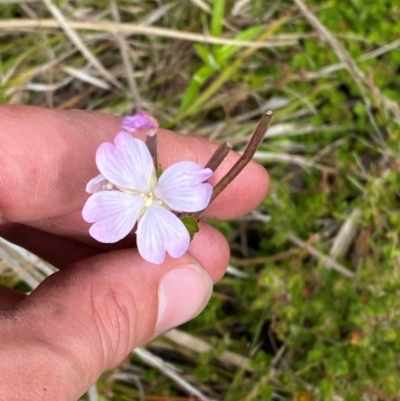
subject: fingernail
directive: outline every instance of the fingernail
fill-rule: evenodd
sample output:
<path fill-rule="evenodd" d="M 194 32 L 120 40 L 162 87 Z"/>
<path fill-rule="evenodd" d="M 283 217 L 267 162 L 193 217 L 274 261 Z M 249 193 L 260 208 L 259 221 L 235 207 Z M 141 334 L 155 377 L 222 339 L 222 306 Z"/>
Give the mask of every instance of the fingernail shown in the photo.
<path fill-rule="evenodd" d="M 159 288 L 158 296 L 159 304 L 158 317 L 155 330 L 157 335 L 190 320 L 195 317 L 203 310 L 211 296 L 212 292 L 213 284 L 211 279 L 204 269 L 197 265 L 189 265 L 176 268 L 168 272 L 163 278 Z"/>

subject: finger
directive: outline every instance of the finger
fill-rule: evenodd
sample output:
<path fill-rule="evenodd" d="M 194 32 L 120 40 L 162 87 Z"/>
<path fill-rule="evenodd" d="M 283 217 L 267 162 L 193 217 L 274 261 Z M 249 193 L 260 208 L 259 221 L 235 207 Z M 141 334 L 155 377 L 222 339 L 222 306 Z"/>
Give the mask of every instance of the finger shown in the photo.
<path fill-rule="evenodd" d="M 81 209 L 87 197 L 85 187 L 88 181 L 98 173 L 95 164 L 95 153 L 98 146 L 105 141 L 112 141 L 120 129 L 118 117 L 99 113 L 79 111 L 58 111 L 35 107 L 3 105 L 0 109 L 0 136 L 2 143 L 0 150 L 0 158 L 3 168 L 0 177 L 0 212 L 4 220 L 21 222 L 68 214 Z M 258 205 L 266 194 L 268 179 L 265 169 L 254 163 L 250 163 L 243 171 L 209 208 L 207 215 L 223 219 L 237 217 L 246 213 Z M 180 160 L 192 160 L 204 165 L 217 147 L 216 144 L 202 138 L 180 135 L 160 129 L 159 142 L 160 161 L 164 168 Z M 229 169 L 238 158 L 236 153 L 231 151 L 210 181 L 215 184 Z"/>
<path fill-rule="evenodd" d="M 199 261 L 211 277 L 215 284 L 224 275 L 229 262 L 230 254 L 230 248 L 224 236 L 215 228 L 203 222 L 200 222 L 199 227 L 199 232 L 195 234 L 189 248 L 189 251 L 192 256 Z"/>
<path fill-rule="evenodd" d="M 114 245 L 102 244 L 97 242 L 88 236 L 85 231 L 76 236 L 80 240 L 76 240 L 64 237 L 66 233 L 62 230 L 67 222 L 63 224 L 57 224 L 52 227 L 60 227 L 57 233 L 53 234 L 25 225 L 17 223 L 6 223 L 0 226 L 0 236 L 17 245 L 21 246 L 62 270 L 79 261 L 112 250 L 134 248 L 135 244 L 135 235 L 132 233 L 125 239 Z M 229 246 L 224 237 L 219 231 L 205 223 L 200 222 L 199 231 L 195 236 L 190 246 L 189 251 L 201 264 L 212 278 L 214 282 L 220 279 L 224 273 L 229 261 Z M 73 228 L 67 228 L 67 231 L 72 232 Z M 95 246 L 104 246 L 104 248 L 98 248 Z"/>
<path fill-rule="evenodd" d="M 169 258 L 162 266 L 151 265 L 139 257 L 136 251 L 126 250 L 113 252 L 78 263 L 74 268 L 63 270 L 49 277 L 25 300 L 20 303 L 14 314 L 0 315 L 0 335 L 2 339 L 0 350 L 0 399 L 6 399 L 9 383 L 24 385 L 25 394 L 36 394 L 37 398 L 56 399 L 59 394 L 63 394 L 63 399 L 76 400 L 93 383 L 104 370 L 114 367 L 122 361 L 132 349 L 151 339 L 155 335 L 178 325 L 192 318 L 202 310 L 210 297 L 212 286 L 211 279 L 189 254 L 178 260 Z M 36 374 L 29 377 L 33 369 Z M 26 357 L 31 363 L 26 364 Z"/>
<path fill-rule="evenodd" d="M 59 269 L 65 268 L 75 262 L 106 252 L 106 250 L 88 245 L 76 240 L 44 231 L 19 223 L 5 223 L 0 226 L 0 237 L 5 239 L 30 251 Z"/>
<path fill-rule="evenodd" d="M 3 310 L 13 307 L 18 303 L 24 299 L 25 299 L 26 295 L 15 290 L 4 286 L 0 284 L 0 311 Z"/>

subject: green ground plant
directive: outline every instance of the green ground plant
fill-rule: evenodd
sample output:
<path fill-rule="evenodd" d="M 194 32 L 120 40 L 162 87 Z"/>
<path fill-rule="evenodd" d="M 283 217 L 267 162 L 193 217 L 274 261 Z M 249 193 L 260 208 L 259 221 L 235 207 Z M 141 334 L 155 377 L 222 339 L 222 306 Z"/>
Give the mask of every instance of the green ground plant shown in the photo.
<path fill-rule="evenodd" d="M 115 1 L 53 1 L 94 59 L 90 59 L 68 35 L 43 2 L 1 3 L 0 8 L 0 102 L 62 108 L 80 108 L 125 115 L 138 108 L 146 108 L 161 121 L 161 125 L 182 132 L 199 134 L 221 143 L 227 141 L 238 151 L 242 151 L 262 114 L 271 107 L 275 113 L 270 132 L 254 157 L 270 171 L 271 183 L 269 195 L 256 212 L 237 221 L 213 223 L 226 235 L 232 249 L 231 269 L 217 286 L 205 312 L 179 329 L 189 336 L 184 346 L 174 334 L 156 339 L 146 349 L 179 369 L 178 374 L 209 399 L 232 401 L 275 400 L 311 401 L 318 400 L 397 400 L 400 393 L 400 332 L 399 328 L 400 292 L 399 204 L 400 194 L 400 89 L 398 79 L 400 68 L 400 13 L 397 1 L 281 0 Z M 194 400 L 193 395 L 144 361 L 137 353 L 116 371 L 106 372 L 97 384 L 97 400 Z M 0 283 L 27 290 L 27 284 L 5 263 L 0 264 Z M 212 346 L 198 354 L 198 341 Z M 129 24 L 149 28 L 134 34 Z M 120 30 L 120 34 L 103 22 L 113 22 Z M 252 43 L 231 43 L 228 38 Z"/>

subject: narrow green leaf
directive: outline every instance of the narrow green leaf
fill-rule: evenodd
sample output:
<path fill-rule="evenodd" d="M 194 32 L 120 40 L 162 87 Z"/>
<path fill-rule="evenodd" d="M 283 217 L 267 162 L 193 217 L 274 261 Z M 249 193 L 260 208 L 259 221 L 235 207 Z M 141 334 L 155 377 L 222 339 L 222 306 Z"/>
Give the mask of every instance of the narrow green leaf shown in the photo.
<path fill-rule="evenodd" d="M 224 14 L 225 8 L 225 0 L 215 0 L 213 6 L 212 14 L 211 27 L 211 34 L 214 36 L 221 36 L 223 25 Z"/>
<path fill-rule="evenodd" d="M 196 99 L 202 87 L 207 80 L 215 71 L 214 69 L 208 66 L 203 66 L 195 72 L 187 88 L 181 103 L 180 108 L 183 111 L 187 109 Z"/>
<path fill-rule="evenodd" d="M 208 66 L 216 70 L 220 70 L 220 66 L 217 62 L 213 54 L 208 47 L 205 46 L 201 44 L 195 44 L 194 47 L 198 53 L 204 63 Z"/>
<path fill-rule="evenodd" d="M 214 47 L 214 60 L 217 65 L 221 64 L 225 61 L 231 57 L 242 48 L 238 46 L 228 45 L 223 45 Z M 258 26 L 253 26 L 241 32 L 233 38 L 239 40 L 251 41 L 256 38 L 262 33 L 265 28 L 264 26 L 256 25 Z"/>

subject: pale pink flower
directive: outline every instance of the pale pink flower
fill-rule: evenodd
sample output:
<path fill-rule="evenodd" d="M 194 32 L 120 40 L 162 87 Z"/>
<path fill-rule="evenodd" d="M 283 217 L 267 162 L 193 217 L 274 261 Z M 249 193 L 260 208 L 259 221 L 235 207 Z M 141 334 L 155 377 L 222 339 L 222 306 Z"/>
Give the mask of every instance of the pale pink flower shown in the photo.
<path fill-rule="evenodd" d="M 166 252 L 174 258 L 180 257 L 187 251 L 190 244 L 190 234 L 175 212 L 194 212 L 202 210 L 208 206 L 212 192 L 212 186 L 205 182 L 212 174 L 212 170 L 203 167 L 194 162 L 186 161 L 179 162 L 167 168 L 158 180 L 151 155 L 145 143 L 126 132 L 119 132 L 113 143 L 103 143 L 98 149 L 96 155 L 96 164 L 101 174 L 91 180 L 87 186 L 87 191 L 92 193 L 85 205 L 82 212 L 84 220 L 92 224 L 89 231 L 90 235 L 100 242 L 107 243 L 117 242 L 129 234 L 136 225 L 137 245 L 140 255 L 150 263 L 160 264 L 164 261 Z"/>

